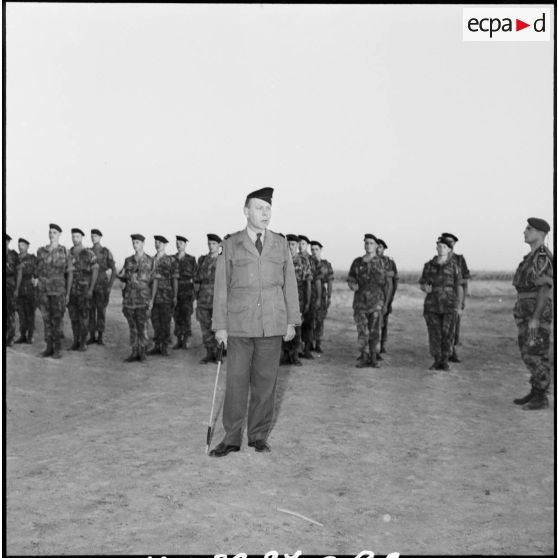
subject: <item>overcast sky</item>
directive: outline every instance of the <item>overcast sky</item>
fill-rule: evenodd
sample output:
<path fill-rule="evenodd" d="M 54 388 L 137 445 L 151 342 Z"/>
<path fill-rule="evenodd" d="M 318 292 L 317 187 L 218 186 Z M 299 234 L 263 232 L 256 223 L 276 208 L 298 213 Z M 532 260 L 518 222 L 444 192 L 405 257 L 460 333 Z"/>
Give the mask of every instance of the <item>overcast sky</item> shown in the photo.
<path fill-rule="evenodd" d="M 512 270 L 527 250 L 522 234 L 527 216 L 538 216 L 553 222 L 553 42 L 462 42 L 462 6 L 444 5 L 335 5 L 23 4 L 6 4 L 6 84 L 7 90 L 6 229 L 16 240 L 20 235 L 31 241 L 31 251 L 48 242 L 48 223 L 55 222 L 64 228 L 63 243 L 71 246 L 70 227 L 100 228 L 119 265 L 132 251 L 129 234 L 139 232 L 149 237 L 146 250 L 153 254 L 152 234 L 162 234 L 174 242 L 176 233 L 189 237 L 188 251 L 196 256 L 207 251 L 205 233 L 232 233 L 245 225 L 242 207 L 247 192 L 265 186 L 275 187 L 271 229 L 283 233 L 302 233 L 325 244 L 323 254 L 338 269 L 348 269 L 351 260 L 362 253 L 362 235 L 368 231 L 385 239 L 400 269 L 417 270 L 434 254 L 436 236 L 446 230 L 460 237 L 456 252 L 465 253 L 471 269 Z"/>

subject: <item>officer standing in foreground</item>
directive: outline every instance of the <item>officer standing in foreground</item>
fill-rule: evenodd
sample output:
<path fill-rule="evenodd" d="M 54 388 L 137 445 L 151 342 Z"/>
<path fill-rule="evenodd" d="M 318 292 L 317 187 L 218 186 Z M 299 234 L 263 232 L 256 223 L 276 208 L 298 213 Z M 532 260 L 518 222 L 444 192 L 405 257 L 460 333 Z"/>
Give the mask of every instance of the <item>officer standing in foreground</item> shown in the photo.
<path fill-rule="evenodd" d="M 391 278 L 387 275 L 383 262 L 377 255 L 377 239 L 373 234 L 367 233 L 364 237 L 364 243 L 365 255 L 357 258 L 353 262 L 350 269 L 348 279 L 348 285 L 354 292 L 353 306 L 355 323 L 357 327 L 360 355 L 356 364 L 356 368 L 370 367 L 377 368 L 377 347 L 380 337 L 381 318 L 386 311 L 386 306 L 391 294 Z"/>
<path fill-rule="evenodd" d="M 385 241 L 379 238 L 377 251 L 378 255 L 383 261 L 387 276 L 392 278 L 392 289 L 390 297 L 387 303 L 386 312 L 383 317 L 382 321 L 380 345 L 380 353 L 386 353 L 386 344 L 388 337 L 388 325 L 389 315 L 392 311 L 392 305 L 397 288 L 399 279 L 397 267 L 395 261 L 387 255 L 384 255 L 384 252 L 388 247 Z"/>
<path fill-rule="evenodd" d="M 264 188 L 248 194 L 244 208 L 247 224 L 245 229 L 233 234 L 224 241 L 222 255 L 218 257 L 215 285 L 213 325 L 218 343 L 228 344 L 226 387 L 223 412 L 224 439 L 209 454 L 214 457 L 221 457 L 240 449 L 249 389 L 251 394 L 249 403 L 247 432 L 248 444 L 258 452 L 270 452 L 267 440 L 271 428 L 282 339 L 289 341 L 295 337 L 295 326 L 300 323 L 299 305 L 294 267 L 286 239 L 267 229 L 271 216 L 272 188 Z"/>
<path fill-rule="evenodd" d="M 91 229 L 92 250 L 96 257 L 99 268 L 97 280 L 94 287 L 90 310 L 89 323 L 89 335 L 88 344 L 96 343 L 100 345 L 104 345 L 103 336 L 105 329 L 106 312 L 113 284 L 116 278 L 116 265 L 112 253 L 108 248 L 101 245 L 101 239 L 103 235 L 99 229 Z M 107 270 L 111 271 L 110 280 L 107 274 Z"/>
<path fill-rule="evenodd" d="M 6 306 L 6 315 L 7 323 L 5 324 L 6 338 L 6 342 L 7 346 L 12 346 L 14 341 L 15 333 L 16 296 L 15 294 L 18 259 L 18 255 L 15 250 L 9 249 L 9 245 L 12 239 L 10 235 L 5 234 L 6 255 L 5 268 L 5 284 Z"/>
<path fill-rule="evenodd" d="M 195 279 L 196 309 L 196 317 L 200 325 L 202 333 L 202 340 L 206 350 L 206 356 L 200 360 L 200 364 L 206 364 L 212 362 L 216 362 L 217 356 L 217 343 L 214 332 L 212 329 L 212 322 L 214 295 L 214 288 L 216 267 L 220 249 L 221 239 L 217 234 L 209 233 L 207 236 L 209 254 L 199 256 Z"/>
<path fill-rule="evenodd" d="M 44 322 L 44 335 L 46 343 L 46 349 L 40 354 L 44 357 L 61 358 L 62 321 L 66 306 L 69 302 L 73 279 L 73 268 L 72 257 L 67 248 L 59 243 L 59 239 L 62 229 L 56 224 L 49 224 L 49 245 L 38 248 L 35 269 L 33 275 L 33 284 L 37 289 L 38 303 Z"/>
<path fill-rule="evenodd" d="M 20 336 L 14 343 L 33 343 L 33 338 L 35 326 L 35 318 L 36 302 L 35 289 L 32 283 L 33 273 L 35 268 L 36 256 L 28 252 L 29 246 L 29 242 L 25 239 L 19 238 L 18 243 L 19 249 L 15 295 L 17 302 L 19 320 Z"/>
<path fill-rule="evenodd" d="M 321 344 L 323 336 L 324 323 L 331 301 L 334 276 L 333 269 L 329 261 L 321 257 L 322 245 L 319 241 L 314 240 L 310 242 L 312 257 L 315 263 L 316 276 L 315 281 L 320 283 L 320 288 L 316 289 L 316 300 L 313 315 L 313 324 L 312 328 L 314 340 L 313 341 L 313 350 L 318 353 L 323 353 Z M 318 300 L 318 290 L 320 291 L 320 297 Z"/>
<path fill-rule="evenodd" d="M 519 265 L 513 279 L 513 285 L 517 291 L 517 300 L 513 312 L 518 330 L 518 342 L 522 359 L 531 374 L 531 392 L 525 396 L 514 400 L 514 404 L 523 405 L 524 410 L 539 410 L 549 406 L 547 395 L 550 383 L 549 348 L 552 317 L 553 255 L 544 243 L 546 236 L 550 230 L 550 226 L 545 220 L 537 218 L 528 218 L 523 240 L 530 246 L 530 251 Z"/>
<path fill-rule="evenodd" d="M 197 269 L 197 264 L 194 256 L 186 253 L 187 237 L 176 235 L 176 244 L 177 252 L 174 257 L 176 261 L 178 276 L 178 287 L 177 302 L 174 313 L 175 328 L 174 332 L 177 340 L 172 349 L 187 349 L 187 344 L 188 338 L 192 335 L 191 326 L 191 317 L 193 313 L 194 303 L 194 286 L 193 282 Z"/>

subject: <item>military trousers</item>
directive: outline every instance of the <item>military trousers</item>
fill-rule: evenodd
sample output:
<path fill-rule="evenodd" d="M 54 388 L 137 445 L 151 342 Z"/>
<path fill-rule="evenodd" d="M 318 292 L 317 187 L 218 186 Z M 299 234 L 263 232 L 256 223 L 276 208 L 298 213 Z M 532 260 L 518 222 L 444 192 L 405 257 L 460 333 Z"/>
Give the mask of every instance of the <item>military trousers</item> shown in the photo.
<path fill-rule="evenodd" d="M 106 315 L 106 311 L 109 301 L 109 297 L 110 293 L 108 284 L 104 284 L 102 285 L 96 285 L 93 292 L 93 296 L 90 302 L 89 325 L 89 331 L 91 335 L 97 333 L 102 333 L 105 331 Z"/>
<path fill-rule="evenodd" d="M 226 387 L 223 411 L 223 424 L 225 431 L 224 443 L 232 445 L 241 445 L 243 427 L 249 394 L 247 430 L 248 441 L 266 440 L 272 427 L 276 388 L 281 347 L 282 336 L 270 337 L 229 337 L 227 348 L 227 364 Z"/>
<path fill-rule="evenodd" d="M 202 340 L 205 347 L 208 352 L 216 352 L 218 345 L 213 330 L 211 329 L 212 323 L 212 308 L 208 308 L 197 306 L 196 309 L 196 317 L 200 325 L 202 336 Z"/>
<path fill-rule="evenodd" d="M 175 324 L 174 333 L 177 338 L 188 338 L 192 335 L 191 326 L 191 319 L 194 307 L 194 297 L 193 288 L 179 288 L 177 298 L 177 304 L 174 310 L 174 322 Z"/>
<path fill-rule="evenodd" d="M 151 312 L 151 321 L 154 332 L 154 342 L 156 346 L 168 346 L 171 340 L 171 323 L 173 312 L 173 307 L 172 303 L 166 302 L 154 302 Z"/>
<path fill-rule="evenodd" d="M 303 343 L 312 343 L 314 340 L 314 326 L 315 322 L 313 310 L 310 310 L 302 315 L 301 334 L 301 339 Z"/>
<path fill-rule="evenodd" d="M 133 351 L 137 351 L 141 348 L 146 347 L 147 341 L 146 334 L 148 319 L 148 306 L 146 305 L 141 307 L 131 308 L 124 306 L 122 311 L 128 323 L 129 328 L 130 342 Z"/>
<path fill-rule="evenodd" d="M 430 354 L 438 361 L 447 361 L 452 352 L 455 332 L 455 327 L 457 312 L 451 311 L 446 313 L 428 312 L 424 311 L 424 317 L 426 322 L 428 333 Z"/>
<path fill-rule="evenodd" d="M 372 354 L 376 352 L 380 340 L 381 324 L 381 310 L 375 309 L 368 310 L 360 309 L 354 309 L 354 318 L 357 329 L 358 346 L 361 354 Z"/>
<path fill-rule="evenodd" d="M 380 340 L 380 345 L 382 348 L 386 345 L 388 337 L 389 314 L 390 313 L 386 313 L 383 317 L 382 322 Z"/>
<path fill-rule="evenodd" d="M 6 340 L 11 341 L 15 335 L 16 329 L 16 299 L 14 294 L 15 288 L 15 284 L 11 281 L 6 280 L 5 294 L 6 294 L 5 306 L 6 310 L 6 321 L 5 326 L 6 336 Z"/>
<path fill-rule="evenodd" d="M 325 305 L 313 311 L 313 326 L 312 324 L 313 332 L 313 337 L 314 341 L 318 342 L 322 341 L 324 329 L 324 324 L 328 309 Z"/>
<path fill-rule="evenodd" d="M 543 391 L 548 391 L 551 375 L 549 360 L 550 342 L 550 334 L 552 319 L 552 303 L 551 298 L 546 302 L 539 320 L 539 327 L 535 338 L 530 338 L 528 325 L 536 306 L 536 297 L 527 299 L 520 299 L 516 302 L 513 313 L 518 330 L 518 343 L 522 359 L 531 375 L 530 382 L 533 387 Z"/>
<path fill-rule="evenodd" d="M 82 342 L 86 339 L 89 328 L 89 319 L 91 299 L 87 297 L 88 285 L 76 283 L 72 286 L 68 306 L 68 311 L 71 322 L 74 340 Z"/>
<path fill-rule="evenodd" d="M 65 294 L 49 295 L 42 293 L 38 295 L 38 304 L 43 318 L 44 328 L 44 336 L 46 343 L 50 342 L 59 347 L 61 338 L 63 337 L 62 322 L 65 310 Z"/>
<path fill-rule="evenodd" d="M 33 335 L 35 328 L 35 320 L 36 298 L 33 292 L 18 296 L 17 303 L 19 322 L 20 335 L 29 337 Z"/>

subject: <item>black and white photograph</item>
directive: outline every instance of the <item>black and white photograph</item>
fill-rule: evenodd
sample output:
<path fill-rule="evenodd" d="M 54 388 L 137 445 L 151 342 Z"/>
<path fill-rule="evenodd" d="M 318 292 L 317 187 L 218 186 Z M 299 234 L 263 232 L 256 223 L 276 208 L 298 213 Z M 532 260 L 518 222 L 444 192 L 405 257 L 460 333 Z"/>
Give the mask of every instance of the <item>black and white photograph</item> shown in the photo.
<path fill-rule="evenodd" d="M 3 217 L 5 242 L 3 288 L 4 554 L 13 556 L 84 555 L 358 556 L 389 555 L 555 555 L 556 481 L 555 364 L 556 4 L 224 4 L 220 3 L 3 2 Z"/>

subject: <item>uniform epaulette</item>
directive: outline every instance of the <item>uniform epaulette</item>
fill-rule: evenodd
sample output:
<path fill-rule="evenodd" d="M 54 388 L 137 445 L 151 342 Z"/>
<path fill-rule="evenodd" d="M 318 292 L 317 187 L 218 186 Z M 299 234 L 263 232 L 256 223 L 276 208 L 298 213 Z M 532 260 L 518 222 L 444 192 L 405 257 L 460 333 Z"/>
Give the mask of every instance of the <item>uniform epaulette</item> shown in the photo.
<path fill-rule="evenodd" d="M 233 233 L 230 233 L 226 234 L 223 238 L 223 240 L 226 240 L 235 236 L 240 235 L 243 231 L 244 230 L 240 230 Z"/>

